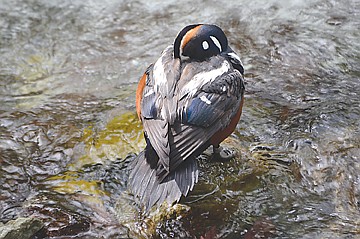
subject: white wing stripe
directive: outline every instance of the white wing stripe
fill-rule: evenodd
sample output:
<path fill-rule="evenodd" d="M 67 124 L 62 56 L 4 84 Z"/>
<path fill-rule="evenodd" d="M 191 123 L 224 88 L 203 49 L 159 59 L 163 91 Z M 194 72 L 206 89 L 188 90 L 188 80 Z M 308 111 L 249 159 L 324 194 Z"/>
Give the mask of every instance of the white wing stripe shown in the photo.
<path fill-rule="evenodd" d="M 229 71 L 231 65 L 227 62 L 229 61 L 224 60 L 220 67 L 210 71 L 205 72 L 201 72 L 197 74 L 186 84 L 184 86 L 182 90 L 183 95 L 187 95 L 187 93 L 189 98 L 193 97 L 199 89 L 200 88 L 204 85 L 213 81 L 219 76 L 220 76 Z"/>

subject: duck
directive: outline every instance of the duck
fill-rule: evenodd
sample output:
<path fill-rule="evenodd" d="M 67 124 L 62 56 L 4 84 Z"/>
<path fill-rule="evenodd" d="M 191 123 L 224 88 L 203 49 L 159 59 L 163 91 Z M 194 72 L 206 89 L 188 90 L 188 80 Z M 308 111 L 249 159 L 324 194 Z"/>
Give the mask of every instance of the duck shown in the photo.
<path fill-rule="evenodd" d="M 224 32 L 219 26 L 212 24 L 193 24 L 184 27 L 177 35 L 173 43 L 164 49 L 159 58 L 148 67 L 140 79 L 136 92 L 136 109 L 137 115 L 142 124 L 146 145 L 145 149 L 136 156 L 129 166 L 129 189 L 141 206 L 147 210 L 154 207 L 158 208 L 164 203 L 171 205 L 178 202 L 182 196 L 186 197 L 198 181 L 199 176 L 198 157 L 203 151 L 212 146 L 213 150 L 213 156 L 222 159 L 230 159 L 235 156 L 235 152 L 220 145 L 235 129 L 240 119 L 244 102 L 244 68 L 239 56 L 232 49 L 228 44 L 228 40 Z"/>

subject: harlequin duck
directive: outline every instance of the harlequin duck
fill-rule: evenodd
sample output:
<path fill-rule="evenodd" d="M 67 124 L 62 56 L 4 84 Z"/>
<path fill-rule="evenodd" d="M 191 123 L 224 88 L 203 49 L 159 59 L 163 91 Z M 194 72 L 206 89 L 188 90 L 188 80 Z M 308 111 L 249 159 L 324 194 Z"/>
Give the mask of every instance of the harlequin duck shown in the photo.
<path fill-rule="evenodd" d="M 219 144 L 233 132 L 241 116 L 245 90 L 243 77 L 244 69 L 241 61 L 237 54 L 228 46 L 228 41 L 223 31 L 217 25 L 201 24 L 195 24 L 184 27 L 178 34 L 173 45 L 168 46 L 162 53 L 159 59 L 148 67 L 140 80 L 136 93 L 136 107 L 138 116 L 143 125 L 146 148 L 134 160 L 130 166 L 129 189 L 147 210 L 154 206 L 158 207 L 164 202 L 171 204 L 179 201 L 182 195 L 186 196 L 198 180 L 198 174 L 197 157 L 212 144 L 215 157 L 229 158 L 234 157 L 233 152 L 221 148 Z"/>

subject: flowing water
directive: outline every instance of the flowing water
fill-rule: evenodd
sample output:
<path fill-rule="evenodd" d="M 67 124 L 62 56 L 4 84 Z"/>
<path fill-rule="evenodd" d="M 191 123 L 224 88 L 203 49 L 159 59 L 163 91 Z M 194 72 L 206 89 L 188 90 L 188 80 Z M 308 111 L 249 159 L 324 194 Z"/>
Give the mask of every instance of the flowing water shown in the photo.
<path fill-rule="evenodd" d="M 147 1 L 83 0 L 67 1 L 23 0 L 8 1 L 0 0 L 0 223 L 28 215 L 39 218 L 45 223 L 45 227 L 35 238 L 110 238 L 152 236 L 159 238 L 176 237 L 207 238 L 360 238 L 360 228 L 360 0 L 252 1 Z M 233 49 L 241 56 L 246 72 L 246 100 L 242 118 L 235 132 L 224 144 L 239 151 L 236 159 L 223 163 L 201 160 L 200 182 L 187 198 L 180 203 L 189 207 L 178 217 L 164 217 L 146 230 L 136 212 L 133 200 L 126 192 L 127 174 L 126 165 L 144 146 L 140 124 L 136 119 L 134 99 L 136 83 L 146 68 L 174 38 L 181 27 L 196 22 L 215 23 L 223 28 Z"/>

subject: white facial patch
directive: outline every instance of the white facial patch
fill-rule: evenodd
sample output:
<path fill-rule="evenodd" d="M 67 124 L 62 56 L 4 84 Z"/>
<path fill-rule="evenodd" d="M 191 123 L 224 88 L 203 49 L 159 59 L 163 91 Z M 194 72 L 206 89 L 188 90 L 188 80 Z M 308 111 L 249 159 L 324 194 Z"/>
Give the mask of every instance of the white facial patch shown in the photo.
<path fill-rule="evenodd" d="M 205 50 L 209 49 L 209 43 L 207 41 L 203 41 L 202 44 L 203 49 Z"/>
<path fill-rule="evenodd" d="M 210 38 L 214 43 L 216 46 L 217 47 L 218 47 L 220 52 L 222 52 L 222 48 L 220 43 L 218 39 L 214 36 L 210 36 Z"/>
<path fill-rule="evenodd" d="M 209 105 L 212 103 L 205 95 L 201 96 L 200 99 L 204 102 Z"/>

